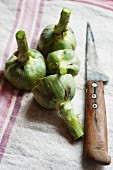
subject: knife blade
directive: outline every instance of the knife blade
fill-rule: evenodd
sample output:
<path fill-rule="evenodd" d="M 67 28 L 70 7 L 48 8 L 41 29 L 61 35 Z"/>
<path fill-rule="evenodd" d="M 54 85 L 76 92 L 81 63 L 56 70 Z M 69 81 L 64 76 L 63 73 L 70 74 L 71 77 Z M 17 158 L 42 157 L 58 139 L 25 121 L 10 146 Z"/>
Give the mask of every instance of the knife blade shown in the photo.
<path fill-rule="evenodd" d="M 108 145 L 107 128 L 107 124 L 106 111 L 104 95 L 104 83 L 109 81 L 109 77 L 105 74 L 101 67 L 97 53 L 96 48 L 94 37 L 89 23 L 87 23 L 86 42 L 86 65 L 85 63 L 86 69 L 86 94 L 85 113 L 85 126 L 84 124 L 85 129 L 84 144 L 83 150 L 84 149 L 83 153 L 85 157 L 89 158 L 102 165 L 109 165 L 111 161 L 111 159 L 109 155 L 108 154 Z"/>

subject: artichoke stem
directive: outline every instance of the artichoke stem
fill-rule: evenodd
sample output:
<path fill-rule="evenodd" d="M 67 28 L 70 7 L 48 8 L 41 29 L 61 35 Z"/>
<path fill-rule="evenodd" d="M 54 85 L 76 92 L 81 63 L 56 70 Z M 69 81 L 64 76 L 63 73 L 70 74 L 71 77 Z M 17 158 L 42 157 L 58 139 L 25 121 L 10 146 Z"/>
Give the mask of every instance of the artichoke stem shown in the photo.
<path fill-rule="evenodd" d="M 74 115 L 74 112 L 73 107 L 70 101 L 62 103 L 59 107 L 60 114 L 62 118 L 68 127 L 72 136 L 73 136 L 74 140 L 76 140 L 81 137 L 82 137 L 84 133 L 83 130 L 83 129 L 80 122 L 78 115 Z"/>
<path fill-rule="evenodd" d="M 60 19 L 57 25 L 55 25 L 54 33 L 58 35 L 61 35 L 63 31 L 64 32 L 67 31 L 67 25 L 68 25 L 71 12 L 68 8 L 63 8 L 61 14 Z"/>
<path fill-rule="evenodd" d="M 25 32 L 21 30 L 19 30 L 16 34 L 16 38 L 18 46 L 18 50 L 20 55 L 20 61 L 25 62 L 29 59 L 28 55 L 29 56 L 28 50 L 29 51 L 28 45 Z"/>

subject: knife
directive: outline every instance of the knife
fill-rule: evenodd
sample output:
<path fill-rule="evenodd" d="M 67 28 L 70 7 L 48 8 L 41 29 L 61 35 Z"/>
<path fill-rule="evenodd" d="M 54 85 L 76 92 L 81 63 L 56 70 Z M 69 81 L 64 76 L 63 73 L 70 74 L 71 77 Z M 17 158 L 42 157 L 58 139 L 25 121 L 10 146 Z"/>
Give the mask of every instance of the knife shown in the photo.
<path fill-rule="evenodd" d="M 108 154 L 108 146 L 107 131 L 107 127 L 106 110 L 104 96 L 104 83 L 109 81 L 109 77 L 104 73 L 99 62 L 99 59 L 96 50 L 95 42 L 93 34 L 89 23 L 87 23 L 86 43 L 86 93 L 85 122 L 85 127 L 84 145 L 84 149 L 83 153 L 85 157 L 89 158 L 102 165 L 109 165 L 111 161 L 111 159 L 109 155 Z"/>

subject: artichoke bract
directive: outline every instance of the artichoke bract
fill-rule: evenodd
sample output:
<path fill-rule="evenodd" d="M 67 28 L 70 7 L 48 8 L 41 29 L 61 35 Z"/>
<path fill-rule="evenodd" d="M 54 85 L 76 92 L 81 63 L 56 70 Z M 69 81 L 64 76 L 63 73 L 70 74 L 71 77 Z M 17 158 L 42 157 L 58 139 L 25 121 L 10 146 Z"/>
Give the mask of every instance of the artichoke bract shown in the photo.
<path fill-rule="evenodd" d="M 53 74 L 55 75 L 50 75 L 46 77 L 41 79 L 38 85 L 33 88 L 32 91 L 35 97 L 39 104 L 45 108 L 50 109 L 57 109 L 59 112 L 61 117 L 67 125 L 70 131 L 70 132 L 74 138 L 76 140 L 82 136 L 83 136 L 83 130 L 79 120 L 78 115 L 76 115 L 75 116 L 73 107 L 71 103 L 71 99 L 74 97 L 76 89 L 75 85 L 74 80 L 71 74 L 67 74 L 63 75 Z"/>
<path fill-rule="evenodd" d="M 57 50 L 64 49 L 70 49 L 75 50 L 76 46 L 76 39 L 73 30 L 69 27 L 68 26 L 70 16 L 71 12 L 70 9 L 66 8 L 63 8 L 61 14 L 60 19 L 57 25 L 49 25 L 46 27 L 45 27 L 40 36 L 37 48 L 43 55 L 46 58 L 49 53 Z"/>
<path fill-rule="evenodd" d="M 67 49 L 63 50 L 59 50 L 49 53 L 47 57 L 47 66 L 49 74 L 66 74 L 68 73 L 72 75 L 72 76 L 76 76 L 78 73 L 80 69 L 80 61 L 78 57 L 76 56 L 74 51 L 70 49 Z"/>
<path fill-rule="evenodd" d="M 4 74 L 5 78 L 15 87 L 18 89 L 26 90 L 30 90 L 36 85 L 38 80 L 46 76 L 46 66 L 44 58 L 42 54 L 38 51 L 34 49 L 30 49 L 28 46 L 25 32 L 21 30 L 16 33 L 16 38 L 18 46 L 18 47 L 17 51 L 13 54 L 11 58 L 10 57 L 6 63 L 5 62 Z"/>

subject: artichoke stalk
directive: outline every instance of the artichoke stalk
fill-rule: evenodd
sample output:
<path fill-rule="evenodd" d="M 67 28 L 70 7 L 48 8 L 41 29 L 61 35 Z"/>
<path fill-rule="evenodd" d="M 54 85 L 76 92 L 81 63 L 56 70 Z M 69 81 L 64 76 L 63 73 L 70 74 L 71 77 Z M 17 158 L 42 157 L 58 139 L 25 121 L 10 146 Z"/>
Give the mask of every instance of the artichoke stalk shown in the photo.
<path fill-rule="evenodd" d="M 78 57 L 76 56 L 74 51 L 70 49 L 67 49 L 63 50 L 59 50 L 49 53 L 47 57 L 47 66 L 49 74 L 68 74 L 66 73 L 73 75 L 71 76 L 76 76 L 78 73 L 80 69 L 80 61 Z"/>
<path fill-rule="evenodd" d="M 36 99 L 41 106 L 48 109 L 57 109 L 60 114 L 61 117 L 69 128 L 71 134 L 75 140 L 83 136 L 83 130 L 79 120 L 78 115 L 75 115 L 74 112 L 73 107 L 71 103 L 71 99 L 74 97 L 76 89 L 75 85 L 74 80 L 71 74 L 67 74 L 63 75 L 53 74 L 55 75 L 50 75 L 46 77 L 41 79 L 38 85 L 33 88 L 32 91 Z"/>
<path fill-rule="evenodd" d="M 5 78 L 15 87 L 18 89 L 26 90 L 30 90 L 36 85 L 40 78 L 42 78 L 46 76 L 46 66 L 44 58 L 42 54 L 38 51 L 34 49 L 30 49 L 28 46 L 25 32 L 21 30 L 16 33 L 16 40 L 18 45 L 18 49 L 17 50 L 8 60 L 5 64 L 4 73 Z"/>
<path fill-rule="evenodd" d="M 47 55 L 51 52 L 62 49 L 70 49 L 75 50 L 76 46 L 76 39 L 74 33 L 70 27 L 68 27 L 68 25 L 70 17 L 71 12 L 70 9 L 66 8 L 63 8 L 61 14 L 60 19 L 57 25 L 49 25 L 46 27 L 45 27 L 40 36 L 37 48 L 43 55 L 46 59 L 47 57 Z"/>

